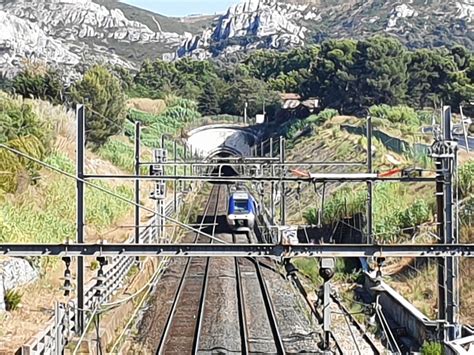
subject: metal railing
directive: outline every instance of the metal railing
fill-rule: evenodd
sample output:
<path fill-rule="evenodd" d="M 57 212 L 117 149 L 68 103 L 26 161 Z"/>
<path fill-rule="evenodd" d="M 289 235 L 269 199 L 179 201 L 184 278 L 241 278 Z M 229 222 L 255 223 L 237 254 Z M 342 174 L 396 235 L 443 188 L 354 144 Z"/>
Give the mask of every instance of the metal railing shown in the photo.
<path fill-rule="evenodd" d="M 27 355 L 39 355 L 62 354 L 67 343 L 67 340 L 74 331 L 75 323 L 75 313 L 76 305 L 75 301 L 71 301 L 68 305 L 57 303 L 55 307 L 55 315 L 46 324 L 45 328 L 32 337 L 29 341 L 24 344 L 21 349 L 21 353 Z M 86 309 L 93 309 L 98 303 L 103 304 L 110 301 L 115 293 L 124 286 L 125 280 L 132 267 L 135 263 L 135 257 L 116 256 L 112 260 L 104 269 L 105 278 L 101 288 L 101 295 L 99 299 L 96 295 L 96 282 L 93 280 L 86 285 L 85 300 Z M 141 232 L 140 239 L 141 243 L 146 244 L 153 242 L 156 221 L 153 217 L 147 227 Z M 165 212 L 167 216 L 173 215 L 175 210 L 174 201 L 170 200 L 165 207 Z M 182 204 L 183 194 L 179 194 L 177 201 L 177 212 Z M 90 319 L 90 315 L 86 311 L 85 320 L 86 324 Z M 134 243 L 134 236 L 131 236 L 126 243 Z"/>

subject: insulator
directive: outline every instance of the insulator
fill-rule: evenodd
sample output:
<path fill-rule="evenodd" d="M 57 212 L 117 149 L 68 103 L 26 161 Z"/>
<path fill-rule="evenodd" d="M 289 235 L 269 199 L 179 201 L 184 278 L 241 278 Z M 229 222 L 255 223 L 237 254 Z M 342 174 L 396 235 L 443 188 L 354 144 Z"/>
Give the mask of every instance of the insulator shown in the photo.
<path fill-rule="evenodd" d="M 95 296 L 100 297 L 101 295 L 105 290 L 103 286 L 103 284 L 106 279 L 103 267 L 109 263 L 105 257 L 97 257 L 96 259 L 100 266 L 97 272 L 96 283 L 95 288 L 94 286 L 95 292 Z"/>
<path fill-rule="evenodd" d="M 64 290 L 64 295 L 65 297 L 69 297 L 71 291 L 73 290 L 72 275 L 70 268 L 71 261 L 71 257 L 63 257 L 62 259 L 65 264 L 66 268 L 64 272 L 64 277 L 62 278 L 64 281 L 63 287 L 60 289 Z"/>

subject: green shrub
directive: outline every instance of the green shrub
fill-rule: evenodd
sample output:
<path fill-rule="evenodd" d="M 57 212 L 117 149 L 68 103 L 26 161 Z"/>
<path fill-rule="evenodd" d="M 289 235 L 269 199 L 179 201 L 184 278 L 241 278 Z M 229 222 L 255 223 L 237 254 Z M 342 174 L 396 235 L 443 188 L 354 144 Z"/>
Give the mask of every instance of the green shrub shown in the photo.
<path fill-rule="evenodd" d="M 0 91 L 0 143 L 4 143 L 10 141 L 23 137 L 33 136 L 37 138 L 46 149 L 50 148 L 52 141 L 52 129 L 49 123 L 38 118 L 34 111 L 33 106 L 29 103 L 27 103 L 21 99 L 16 99 Z"/>
<path fill-rule="evenodd" d="M 374 106 L 370 107 L 369 111 L 372 116 L 373 117 L 386 119 L 392 123 L 400 123 L 412 126 L 420 126 L 420 120 L 415 110 L 407 106 L 399 106 L 379 105 Z"/>
<path fill-rule="evenodd" d="M 53 70 L 45 68 L 37 68 L 27 67 L 12 80 L 12 86 L 15 93 L 19 94 L 26 98 L 35 98 L 49 101 L 55 104 L 61 104 L 64 98 L 64 90 L 65 86 L 59 73 Z"/>
<path fill-rule="evenodd" d="M 68 173 L 73 174 L 75 173 L 76 169 L 76 168 L 73 162 L 65 155 L 59 152 L 54 152 L 45 159 L 45 163 L 46 163 L 56 168 Z"/>
<path fill-rule="evenodd" d="M 443 347 L 441 343 L 433 342 L 425 342 L 422 347 L 421 349 L 421 353 L 424 355 L 443 355 L 444 353 Z"/>
<path fill-rule="evenodd" d="M 399 214 L 399 227 L 403 229 L 411 227 L 425 223 L 430 220 L 432 216 L 432 212 L 427 202 L 423 200 L 418 199 L 408 208 L 403 211 Z"/>
<path fill-rule="evenodd" d="M 5 294 L 4 299 L 6 306 L 6 310 L 9 311 L 14 311 L 18 309 L 21 303 L 22 297 L 23 295 L 18 292 L 19 291 L 13 290 L 8 290 Z"/>
<path fill-rule="evenodd" d="M 0 190 L 11 193 L 16 192 L 19 177 L 22 172 L 28 173 L 29 178 L 37 177 L 38 171 L 41 167 L 37 164 L 31 161 L 5 149 L 0 148 Z M 41 160 L 44 155 L 44 147 L 37 137 L 33 136 L 29 136 L 25 137 L 21 137 L 7 142 L 7 145 L 32 157 Z"/>

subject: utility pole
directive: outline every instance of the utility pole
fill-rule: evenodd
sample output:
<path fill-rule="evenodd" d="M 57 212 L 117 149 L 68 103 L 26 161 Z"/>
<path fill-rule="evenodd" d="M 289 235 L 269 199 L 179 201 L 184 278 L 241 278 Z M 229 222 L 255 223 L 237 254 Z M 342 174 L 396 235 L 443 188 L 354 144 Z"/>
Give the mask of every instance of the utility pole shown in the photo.
<path fill-rule="evenodd" d="M 178 212 L 177 211 L 177 181 L 175 178 L 174 183 L 173 195 L 174 199 L 174 213 Z M 173 172 L 175 177 L 177 174 L 177 164 L 176 166 L 177 160 L 177 143 L 175 139 L 174 144 L 174 163 L 175 163 Z"/>
<path fill-rule="evenodd" d="M 463 131 L 464 138 L 467 152 L 470 153 L 469 141 L 468 137 L 468 133 L 469 125 L 470 125 L 469 120 L 467 120 L 465 119 L 462 106 L 460 106 L 461 122 L 462 127 Z M 467 124 L 467 128 L 466 126 Z"/>
<path fill-rule="evenodd" d="M 271 185 L 271 196 L 270 205 L 271 221 L 272 225 L 274 224 L 275 216 L 275 184 L 272 180 Z M 273 158 L 274 153 L 273 152 L 273 137 L 270 137 L 270 150 L 269 155 L 270 153 L 270 158 Z M 275 169 L 273 164 L 272 163 L 271 171 L 271 175 L 274 176 L 275 174 Z"/>
<path fill-rule="evenodd" d="M 84 105 L 76 105 L 77 131 L 77 146 L 76 169 L 77 178 L 76 181 L 77 202 L 76 211 L 76 229 L 77 227 L 76 243 L 82 244 L 85 240 L 84 228 L 85 224 L 85 197 L 84 199 L 85 189 L 84 179 L 85 171 L 85 109 Z M 82 334 L 84 331 L 84 275 L 84 259 L 81 255 L 77 260 L 77 274 L 76 278 L 77 286 L 77 298 L 76 329 L 77 334 Z"/>
<path fill-rule="evenodd" d="M 367 184 L 368 189 L 367 210 L 367 237 L 366 243 L 369 244 L 373 243 L 373 202 L 374 186 L 372 181 L 368 181 Z M 367 118 L 367 168 L 369 174 L 373 172 L 372 149 L 372 136 L 373 132 L 372 125 L 372 119 L 370 113 Z"/>
<path fill-rule="evenodd" d="M 431 149 L 431 156 L 436 159 L 437 180 L 436 185 L 437 207 L 437 219 L 438 225 L 439 243 L 444 244 L 458 244 L 458 239 L 457 234 L 458 232 L 455 220 L 454 207 L 455 201 L 454 196 L 454 177 L 456 173 L 457 157 L 457 143 L 453 141 L 452 132 L 452 120 L 451 109 L 448 105 L 443 108 L 442 125 L 442 138 L 434 143 Z M 459 262 L 457 257 L 440 257 L 438 261 L 438 318 L 445 321 L 443 332 L 443 340 L 448 341 L 456 339 L 459 335 L 459 321 L 458 317 L 459 309 L 459 287 L 458 283 L 459 269 Z"/>
<path fill-rule="evenodd" d="M 140 213 L 140 180 L 137 178 L 135 181 L 135 204 L 136 202 L 135 209 L 135 243 L 140 245 L 140 220 L 141 222 Z M 141 123 L 136 121 L 135 126 L 135 172 L 136 176 L 139 176 L 141 172 L 140 160 L 141 150 L 140 152 L 141 130 Z M 139 259 L 137 257 L 137 262 Z"/>
<path fill-rule="evenodd" d="M 283 181 L 281 184 L 281 201 L 280 208 L 281 218 L 280 216 L 281 221 L 281 225 L 284 226 L 286 225 L 286 185 Z M 285 162 L 285 139 L 282 137 L 280 137 L 280 162 L 282 165 L 280 173 L 282 174 L 282 177 L 285 173 L 285 169 L 283 165 Z"/>
<path fill-rule="evenodd" d="M 248 109 L 248 103 L 246 100 L 244 108 L 244 124 L 247 124 L 248 118 L 248 113 L 247 115 Z"/>

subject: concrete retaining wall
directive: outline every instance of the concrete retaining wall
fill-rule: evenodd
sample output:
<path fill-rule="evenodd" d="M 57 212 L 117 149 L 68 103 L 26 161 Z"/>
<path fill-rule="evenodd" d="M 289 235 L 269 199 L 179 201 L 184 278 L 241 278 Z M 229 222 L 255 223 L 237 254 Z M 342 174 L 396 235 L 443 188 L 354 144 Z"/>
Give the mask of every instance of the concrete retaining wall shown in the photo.
<path fill-rule="evenodd" d="M 394 321 L 400 328 L 401 333 L 398 337 L 403 337 L 403 330 L 406 330 L 407 335 L 414 339 L 418 344 L 413 344 L 414 348 L 420 347 L 425 341 L 433 338 L 436 334 L 437 324 L 429 319 L 415 307 L 412 304 L 386 283 L 382 282 L 381 286 L 385 291 L 380 293 L 380 303 L 383 308 L 383 313 Z M 370 289 L 377 284 L 374 275 L 366 274 L 365 281 L 365 288 L 371 295 L 375 297 L 375 292 Z"/>

